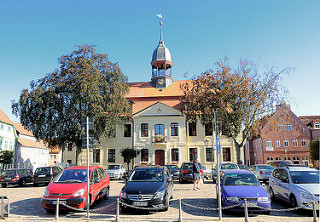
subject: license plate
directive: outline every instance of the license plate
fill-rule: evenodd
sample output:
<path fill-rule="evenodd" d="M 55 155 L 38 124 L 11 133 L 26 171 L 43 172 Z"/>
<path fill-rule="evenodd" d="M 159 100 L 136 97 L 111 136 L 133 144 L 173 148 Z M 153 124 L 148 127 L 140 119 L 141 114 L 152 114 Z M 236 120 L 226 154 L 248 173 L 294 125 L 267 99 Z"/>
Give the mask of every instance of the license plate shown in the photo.
<path fill-rule="evenodd" d="M 146 206 L 149 204 L 146 202 L 133 202 L 133 205 L 136 206 Z"/>
<path fill-rule="evenodd" d="M 59 200 L 59 204 L 66 204 L 66 201 L 64 200 Z M 52 201 L 52 204 L 57 204 L 57 201 Z"/>
<path fill-rule="evenodd" d="M 252 203 L 248 202 L 247 205 L 247 207 L 257 207 L 257 203 Z M 243 202 L 241 206 L 244 207 L 245 207 L 245 205 Z"/>
<path fill-rule="evenodd" d="M 5 178 L 5 180 L 11 180 L 11 178 Z"/>
<path fill-rule="evenodd" d="M 38 177 L 45 177 L 47 175 L 38 175 Z"/>

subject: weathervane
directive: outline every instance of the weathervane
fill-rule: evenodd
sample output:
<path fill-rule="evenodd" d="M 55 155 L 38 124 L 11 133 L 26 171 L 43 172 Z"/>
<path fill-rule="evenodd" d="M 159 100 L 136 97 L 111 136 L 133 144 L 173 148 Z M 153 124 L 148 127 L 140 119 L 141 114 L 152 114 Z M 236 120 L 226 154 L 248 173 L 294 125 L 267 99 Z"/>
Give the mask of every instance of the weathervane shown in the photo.
<path fill-rule="evenodd" d="M 160 42 L 164 41 L 163 40 L 162 33 L 162 26 L 163 22 L 162 24 L 162 18 L 163 18 L 161 13 L 155 15 L 158 17 L 159 17 L 160 31 Z"/>

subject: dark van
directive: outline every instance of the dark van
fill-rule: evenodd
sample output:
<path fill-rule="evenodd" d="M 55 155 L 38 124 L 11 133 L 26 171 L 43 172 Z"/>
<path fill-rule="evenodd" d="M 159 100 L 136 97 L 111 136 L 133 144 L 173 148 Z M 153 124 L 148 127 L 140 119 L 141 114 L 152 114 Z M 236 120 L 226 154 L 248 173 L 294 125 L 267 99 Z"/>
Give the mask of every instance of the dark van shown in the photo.
<path fill-rule="evenodd" d="M 19 186 L 23 186 L 27 184 L 25 183 L 31 183 L 33 180 L 33 172 L 28 169 L 8 169 L 10 170 L 5 170 L 0 177 L 0 183 L 3 188 L 7 187 L 8 184 L 18 184 Z"/>
<path fill-rule="evenodd" d="M 47 166 L 45 167 L 40 167 L 35 170 L 34 176 L 34 180 L 33 184 L 34 186 L 38 186 L 38 185 L 43 183 L 45 184 L 49 184 L 53 178 L 54 179 L 62 170 L 63 169 L 58 166 Z"/>
<path fill-rule="evenodd" d="M 283 160 L 285 161 L 279 160 L 277 161 L 272 161 L 268 163 L 270 165 L 274 167 L 275 168 L 280 167 L 284 167 L 291 164 L 291 163 L 292 162 L 288 161 Z"/>

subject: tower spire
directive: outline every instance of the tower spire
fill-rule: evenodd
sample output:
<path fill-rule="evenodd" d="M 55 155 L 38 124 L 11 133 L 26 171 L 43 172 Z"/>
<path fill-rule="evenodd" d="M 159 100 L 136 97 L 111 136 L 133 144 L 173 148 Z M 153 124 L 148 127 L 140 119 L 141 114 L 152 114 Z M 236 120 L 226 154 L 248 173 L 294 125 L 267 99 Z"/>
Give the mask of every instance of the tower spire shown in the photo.
<path fill-rule="evenodd" d="M 163 42 L 163 38 L 162 27 L 163 22 L 162 24 L 162 14 L 160 13 L 161 14 L 156 14 L 157 17 L 159 17 L 160 31 L 160 42 Z"/>

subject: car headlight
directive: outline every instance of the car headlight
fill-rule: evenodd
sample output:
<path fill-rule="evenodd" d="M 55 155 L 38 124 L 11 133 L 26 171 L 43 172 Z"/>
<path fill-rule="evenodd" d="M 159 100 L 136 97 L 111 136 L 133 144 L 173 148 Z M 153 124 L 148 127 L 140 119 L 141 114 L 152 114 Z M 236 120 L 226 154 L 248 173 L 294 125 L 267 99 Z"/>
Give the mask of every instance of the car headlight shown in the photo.
<path fill-rule="evenodd" d="M 239 201 L 239 198 L 237 197 L 227 197 L 227 200 L 230 201 Z"/>
<path fill-rule="evenodd" d="M 125 191 L 123 189 L 120 194 L 120 199 L 122 199 L 123 198 L 128 199 L 128 198 Z"/>
<path fill-rule="evenodd" d="M 46 189 L 45 188 L 43 196 L 46 197 L 50 196 L 49 195 L 49 191 Z"/>
<path fill-rule="evenodd" d="M 85 191 L 84 187 L 83 189 L 81 189 L 76 192 L 75 191 L 74 197 L 78 197 L 83 195 Z"/>
<path fill-rule="evenodd" d="M 297 191 L 301 196 L 302 197 L 306 199 L 310 199 L 313 200 L 314 199 L 313 195 L 309 192 L 305 190 L 301 189 L 297 189 Z"/>
<path fill-rule="evenodd" d="M 267 197 L 258 197 L 258 202 L 269 202 L 269 198 Z"/>
<path fill-rule="evenodd" d="M 162 198 L 165 194 L 167 192 L 163 191 L 158 191 L 157 193 L 156 191 L 154 198 L 157 199 L 158 198 Z"/>

